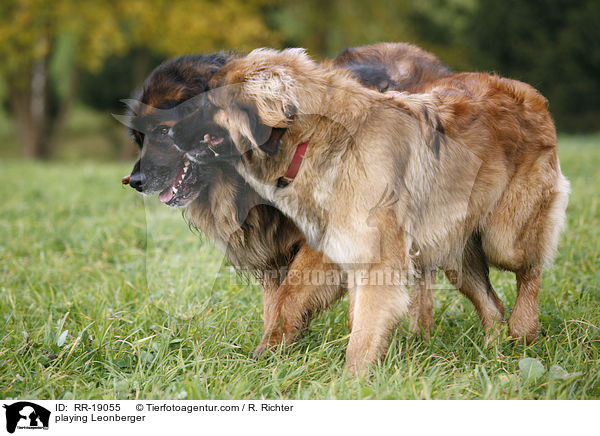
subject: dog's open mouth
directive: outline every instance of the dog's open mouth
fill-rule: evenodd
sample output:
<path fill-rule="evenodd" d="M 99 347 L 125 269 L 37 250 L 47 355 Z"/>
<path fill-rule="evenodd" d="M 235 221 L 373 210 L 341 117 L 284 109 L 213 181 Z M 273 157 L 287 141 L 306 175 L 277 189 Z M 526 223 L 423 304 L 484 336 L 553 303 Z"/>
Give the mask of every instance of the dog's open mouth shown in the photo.
<path fill-rule="evenodd" d="M 210 155 L 214 155 L 214 157 L 218 157 L 220 154 L 219 147 L 225 142 L 223 137 L 214 136 L 207 133 L 204 135 L 203 140 L 200 144 L 202 146 L 201 153 Z"/>
<path fill-rule="evenodd" d="M 202 141 L 192 150 L 185 153 L 185 157 L 189 160 L 198 164 L 205 162 L 208 159 L 228 156 L 229 152 L 225 138 L 221 136 L 214 136 L 209 134 L 205 134 Z"/>
<path fill-rule="evenodd" d="M 189 200 L 193 200 L 199 180 L 199 169 L 207 157 L 216 157 L 220 155 L 219 147 L 220 149 L 224 142 L 224 138 L 207 134 L 205 134 L 202 140 L 194 150 L 185 151 L 176 145 L 175 146 L 183 155 L 183 161 L 172 183 L 166 188 L 159 193 L 159 200 L 166 205 L 173 207 L 183 207 L 188 204 Z"/>
<path fill-rule="evenodd" d="M 184 161 L 171 185 L 159 193 L 159 200 L 164 203 L 170 206 L 175 206 L 186 200 L 193 192 L 194 185 L 197 180 L 196 171 L 193 170 L 194 163 L 184 157 Z"/>
<path fill-rule="evenodd" d="M 207 133 L 208 134 L 205 134 L 203 139 L 203 143 L 208 145 L 208 147 L 216 153 L 214 150 L 224 142 L 224 138 L 222 137 L 213 136 Z"/>

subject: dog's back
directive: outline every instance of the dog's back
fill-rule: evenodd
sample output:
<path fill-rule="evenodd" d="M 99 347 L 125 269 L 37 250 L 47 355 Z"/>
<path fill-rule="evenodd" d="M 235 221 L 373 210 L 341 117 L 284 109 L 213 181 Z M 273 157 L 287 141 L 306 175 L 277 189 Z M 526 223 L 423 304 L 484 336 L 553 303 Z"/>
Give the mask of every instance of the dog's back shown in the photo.
<path fill-rule="evenodd" d="M 479 228 L 485 234 L 487 224 L 494 224 L 503 238 L 519 239 L 517 234 L 509 235 L 514 230 L 525 224 L 532 216 L 546 202 L 552 202 L 550 198 L 553 194 L 566 192 L 559 164 L 555 126 L 547 107 L 547 100 L 533 87 L 522 82 L 484 73 L 459 73 L 420 86 L 416 89 L 429 101 L 433 98 L 435 105 L 434 113 L 425 118 L 433 121 L 430 130 L 442 130 L 444 135 L 439 165 L 444 165 L 444 144 L 449 149 L 462 149 L 475 157 L 480 164 L 476 182 L 470 195 L 470 207 L 488 207 L 494 210 L 481 209 Z M 490 243 L 488 257 L 492 263 L 506 269 L 514 270 L 528 258 L 528 254 L 520 250 L 520 255 L 507 255 L 510 249 L 491 249 L 495 244 Z M 540 238 L 537 242 L 531 241 L 531 247 L 536 246 L 536 263 L 543 264 L 551 259 L 556 245 L 556 237 Z M 558 224 L 553 218 L 552 229 L 561 228 L 563 217 Z M 535 228 L 536 234 L 544 234 L 544 228 Z M 411 98 L 400 94 L 400 101 Z M 529 232 L 535 231 L 531 229 L 520 229 Z"/>
<path fill-rule="evenodd" d="M 533 87 L 522 82 L 484 73 L 458 73 L 416 86 L 414 92 L 431 94 L 438 98 L 443 105 L 440 115 L 448 136 L 457 135 L 475 121 L 484 122 L 495 135 L 514 135 L 517 130 L 524 134 L 523 140 L 527 141 L 528 135 L 535 135 L 534 144 L 545 147 L 556 147 L 556 137 L 554 125 L 547 107 L 547 100 Z"/>
<path fill-rule="evenodd" d="M 440 78 L 450 75 L 453 72 L 434 55 L 412 44 L 399 42 L 397 43 L 381 42 L 375 44 L 364 46 L 344 49 L 333 61 L 334 65 L 348 69 L 353 72 L 363 85 L 372 86 L 381 91 L 390 90 L 402 90 L 411 91 L 417 87 Z"/>
<path fill-rule="evenodd" d="M 562 174 L 560 168 L 555 127 L 547 106 L 547 100 L 532 86 L 518 81 L 481 73 L 460 73 L 422 85 L 416 89 L 429 99 L 437 100 L 437 114 L 445 133 L 444 144 L 449 150 L 453 147 L 475 157 L 478 166 L 468 202 L 469 214 L 474 220 L 475 237 L 487 263 L 516 273 L 519 294 L 509 322 L 509 329 L 512 337 L 525 338 L 529 343 L 536 337 L 538 326 L 537 294 L 543 266 L 552 260 L 557 247 L 559 234 L 564 224 L 569 192 L 569 184 Z M 440 164 L 443 165 L 444 150 L 442 145 Z M 456 176 L 449 174 L 448 179 Z"/>

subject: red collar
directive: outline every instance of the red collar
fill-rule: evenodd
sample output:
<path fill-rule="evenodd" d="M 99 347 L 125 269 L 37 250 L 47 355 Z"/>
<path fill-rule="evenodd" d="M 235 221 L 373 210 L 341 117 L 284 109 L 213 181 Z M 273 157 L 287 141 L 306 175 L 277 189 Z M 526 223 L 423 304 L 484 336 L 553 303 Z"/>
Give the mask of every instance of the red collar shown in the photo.
<path fill-rule="evenodd" d="M 284 187 L 293 181 L 296 176 L 298 172 L 304 157 L 304 155 L 308 146 L 309 142 L 308 141 L 302 143 L 298 145 L 295 152 L 289 167 L 287 171 L 284 176 L 278 179 L 277 187 Z"/>

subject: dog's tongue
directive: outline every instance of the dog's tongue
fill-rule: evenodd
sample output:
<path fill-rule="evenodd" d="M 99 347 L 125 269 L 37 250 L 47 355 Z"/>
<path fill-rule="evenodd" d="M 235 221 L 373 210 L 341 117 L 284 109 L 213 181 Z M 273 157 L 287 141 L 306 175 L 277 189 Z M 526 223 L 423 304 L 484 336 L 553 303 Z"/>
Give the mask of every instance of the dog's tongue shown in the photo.
<path fill-rule="evenodd" d="M 172 191 L 172 186 L 169 186 L 159 194 L 159 200 L 163 203 L 168 203 L 174 196 L 173 189 Z"/>
<path fill-rule="evenodd" d="M 184 166 L 182 165 L 177 174 L 174 180 L 171 185 L 161 192 L 159 194 L 159 200 L 163 203 L 167 203 L 172 200 L 175 195 L 173 190 L 180 182 L 184 172 Z"/>

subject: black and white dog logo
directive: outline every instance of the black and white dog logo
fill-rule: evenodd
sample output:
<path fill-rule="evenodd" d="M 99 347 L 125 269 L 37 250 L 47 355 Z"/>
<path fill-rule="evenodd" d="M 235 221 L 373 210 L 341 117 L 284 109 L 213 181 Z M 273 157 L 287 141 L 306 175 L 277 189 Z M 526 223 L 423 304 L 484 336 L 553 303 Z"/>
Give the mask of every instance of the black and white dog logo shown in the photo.
<path fill-rule="evenodd" d="M 43 407 L 31 402 L 21 401 L 8 405 L 2 405 L 6 410 L 6 428 L 9 433 L 14 433 L 16 429 L 48 429 L 50 416 L 51 412 Z"/>

